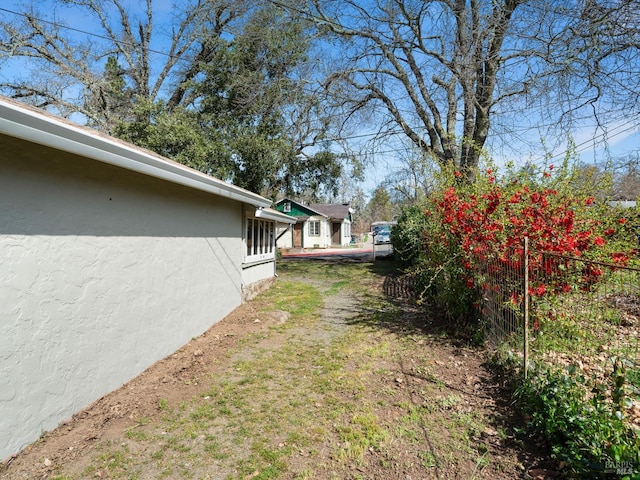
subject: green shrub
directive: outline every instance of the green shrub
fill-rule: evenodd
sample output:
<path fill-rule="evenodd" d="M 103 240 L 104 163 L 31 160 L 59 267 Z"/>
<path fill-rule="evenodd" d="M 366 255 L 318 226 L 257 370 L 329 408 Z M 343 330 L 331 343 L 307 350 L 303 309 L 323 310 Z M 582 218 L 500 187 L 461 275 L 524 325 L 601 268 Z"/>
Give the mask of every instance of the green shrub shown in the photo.
<path fill-rule="evenodd" d="M 584 377 L 571 368 L 565 371 L 553 370 L 546 367 L 539 367 L 530 371 L 527 379 L 522 380 L 515 392 L 515 398 L 518 405 L 529 418 L 528 426 L 535 432 L 543 436 L 550 446 L 553 456 L 570 476 L 576 478 L 602 478 L 608 473 L 615 474 L 617 469 L 625 470 L 629 475 L 622 478 L 640 478 L 640 437 L 638 432 L 624 422 L 623 416 L 616 404 L 606 399 L 601 392 L 590 392 Z"/>
<path fill-rule="evenodd" d="M 439 314 L 459 325 L 466 325 L 477 318 L 474 305 L 478 303 L 477 291 L 469 288 L 466 274 L 460 259 L 461 251 L 458 242 L 447 240 L 448 234 L 437 217 L 425 213 L 425 208 L 413 206 L 403 210 L 392 232 L 391 239 L 396 257 L 407 272 L 415 277 L 417 291 L 421 300 L 427 304 L 438 309 Z"/>
<path fill-rule="evenodd" d="M 423 255 L 423 244 L 426 226 L 427 226 L 427 218 L 424 213 L 424 209 L 417 206 L 411 206 L 403 209 L 397 221 L 397 225 L 391 230 L 391 240 L 395 257 L 404 267 L 412 267 L 418 265 Z"/>

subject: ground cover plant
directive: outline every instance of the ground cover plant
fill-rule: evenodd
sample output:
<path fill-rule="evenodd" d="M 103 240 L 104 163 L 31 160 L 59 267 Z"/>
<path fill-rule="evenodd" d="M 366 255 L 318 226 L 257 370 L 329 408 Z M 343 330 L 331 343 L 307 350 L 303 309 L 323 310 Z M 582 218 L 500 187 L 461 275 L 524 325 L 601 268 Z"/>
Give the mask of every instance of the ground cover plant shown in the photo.
<path fill-rule="evenodd" d="M 282 261 L 276 285 L 126 385 L 92 405 L 3 465 L 0 479 L 44 478 L 60 480 L 91 479 L 275 479 L 462 478 L 513 479 L 529 471 L 533 477 L 547 472 L 544 454 L 532 440 L 515 432 L 522 423 L 503 394 L 501 384 L 485 366 L 484 351 L 442 335 L 440 316 L 427 314 L 391 294 L 396 273 L 389 261 L 348 263 L 313 261 Z"/>
<path fill-rule="evenodd" d="M 540 433 L 550 444 L 555 458 L 568 476 L 582 478 L 601 478 L 607 474 L 621 478 L 640 478 L 640 435 L 625 422 L 622 413 L 622 403 L 630 399 L 620 392 L 614 404 L 602 391 L 589 392 L 585 387 L 590 385 L 589 380 L 574 367 L 565 370 L 541 364 L 530 371 L 528 378 L 520 382 L 514 395 L 519 405 L 529 416 L 529 427 Z"/>

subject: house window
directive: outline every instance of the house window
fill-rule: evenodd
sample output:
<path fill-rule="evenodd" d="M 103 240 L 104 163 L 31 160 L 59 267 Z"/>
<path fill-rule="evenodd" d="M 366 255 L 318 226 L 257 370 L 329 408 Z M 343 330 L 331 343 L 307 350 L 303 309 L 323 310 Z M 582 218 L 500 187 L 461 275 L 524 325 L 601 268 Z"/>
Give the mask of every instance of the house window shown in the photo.
<path fill-rule="evenodd" d="M 320 221 L 310 221 L 308 222 L 309 226 L 309 235 L 312 236 L 320 236 Z"/>
<path fill-rule="evenodd" d="M 245 240 L 246 250 L 245 263 L 273 259 L 275 251 L 275 225 L 273 221 L 249 217 L 246 219 Z"/>
<path fill-rule="evenodd" d="M 283 212 L 286 213 L 290 213 L 291 211 L 291 204 L 290 202 L 287 202 L 283 203 Z"/>
<path fill-rule="evenodd" d="M 275 226 L 274 222 L 270 222 L 268 223 L 269 229 L 269 239 L 268 243 L 269 247 L 269 254 L 273 254 L 275 246 Z"/>

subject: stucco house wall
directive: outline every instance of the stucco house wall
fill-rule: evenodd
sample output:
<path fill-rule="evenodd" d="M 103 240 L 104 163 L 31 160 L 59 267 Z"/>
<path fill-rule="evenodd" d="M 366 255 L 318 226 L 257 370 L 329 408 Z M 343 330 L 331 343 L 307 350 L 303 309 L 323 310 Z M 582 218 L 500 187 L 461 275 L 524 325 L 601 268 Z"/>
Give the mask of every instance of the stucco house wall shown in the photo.
<path fill-rule="evenodd" d="M 331 239 L 328 221 L 326 217 L 319 215 L 312 215 L 304 222 L 303 243 L 303 248 L 328 248 L 331 244 Z M 319 222 L 320 230 L 320 235 L 311 235 L 310 230 L 310 226 L 311 222 L 315 222 Z"/>
<path fill-rule="evenodd" d="M 77 132 L 48 118 L 33 130 L 21 128 L 22 117 L 8 121 L 6 116 L 15 114 L 13 104 L 7 111 L 0 100 L 0 460 L 16 452 L 103 395 L 116 388 L 189 341 L 236 308 L 252 284 L 272 280 L 275 262 L 265 261 L 253 268 L 244 264 L 245 242 L 243 238 L 246 212 L 269 206 L 269 200 L 178 167 L 142 154 L 140 172 L 73 153 L 85 133 L 70 141 Z M 148 175 L 159 165 L 161 176 L 171 172 L 170 180 Z M 45 143 L 42 139 L 59 128 L 59 134 Z M 44 144 L 13 135 L 25 134 Z M 96 150 L 95 157 L 103 156 L 104 150 Z"/>
<path fill-rule="evenodd" d="M 322 216 L 311 216 L 299 221 L 297 226 L 279 225 L 277 232 L 277 244 L 278 248 L 289 249 L 294 247 L 294 243 L 295 227 L 302 229 L 301 248 L 326 248 L 331 245 L 330 226 L 327 218 Z M 320 235 L 310 235 L 310 221 L 320 221 Z"/>
<path fill-rule="evenodd" d="M 292 224 L 291 226 L 285 225 L 278 225 L 276 234 L 277 240 L 277 247 L 281 249 L 289 249 L 293 248 L 293 239 L 295 227 Z"/>

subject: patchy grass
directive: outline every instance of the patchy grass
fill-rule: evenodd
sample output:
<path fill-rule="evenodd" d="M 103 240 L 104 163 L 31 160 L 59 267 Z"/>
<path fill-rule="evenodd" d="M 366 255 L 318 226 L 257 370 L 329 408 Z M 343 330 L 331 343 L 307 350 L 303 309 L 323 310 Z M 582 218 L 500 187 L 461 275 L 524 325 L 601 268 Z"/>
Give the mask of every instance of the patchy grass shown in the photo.
<path fill-rule="evenodd" d="M 243 335 L 229 352 L 217 356 L 208 373 L 198 375 L 198 393 L 188 398 L 158 393 L 154 416 L 133 417 L 119 436 L 99 442 L 78 464 L 59 467 L 60 480 L 87 478 L 140 479 L 157 478 L 210 478 L 241 479 L 309 479 L 462 477 L 467 478 L 512 478 L 521 471 L 523 454 L 514 444 L 514 434 L 507 414 L 496 407 L 495 390 L 484 391 L 486 376 L 481 352 L 452 344 L 425 331 L 422 313 L 409 311 L 382 294 L 381 285 L 387 265 L 312 262 L 288 262 L 280 265 L 277 285 L 255 299 L 262 313 L 287 311 L 289 318 Z"/>

